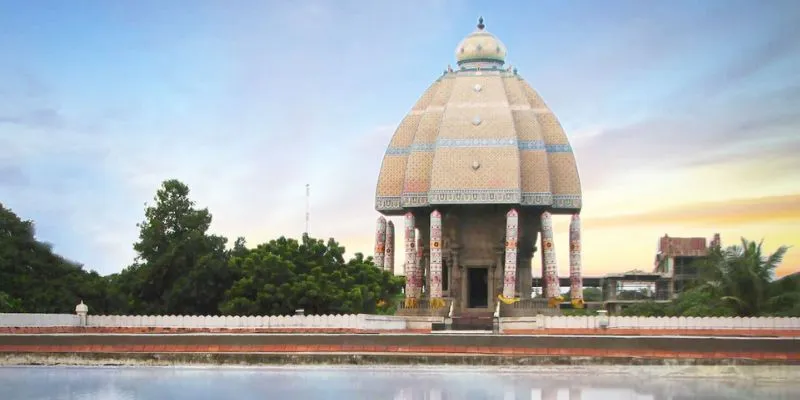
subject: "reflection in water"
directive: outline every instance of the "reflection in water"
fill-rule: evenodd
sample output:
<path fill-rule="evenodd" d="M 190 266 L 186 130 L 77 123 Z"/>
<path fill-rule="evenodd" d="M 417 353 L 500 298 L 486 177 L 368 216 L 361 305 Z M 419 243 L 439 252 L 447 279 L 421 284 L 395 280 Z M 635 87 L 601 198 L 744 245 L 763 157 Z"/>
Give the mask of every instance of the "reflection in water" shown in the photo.
<path fill-rule="evenodd" d="M 800 399 L 800 387 L 790 374 L 763 366 L 759 376 L 785 376 L 789 379 L 776 383 L 765 383 L 757 376 L 738 371 L 738 379 L 711 379 L 708 375 L 691 377 L 684 374 L 658 372 L 657 367 L 631 367 L 608 374 L 608 368 L 598 366 L 573 369 L 555 367 L 530 370 L 473 369 L 452 367 L 379 368 L 375 367 L 344 368 L 340 367 L 234 368 L 156 368 L 0 367 L 0 398 L 6 400 L 29 399 L 132 400 L 169 399 L 184 400 L 219 399 L 320 399 L 453 400 L 457 399 L 552 400 L 631 399 L 642 400 L 717 399 Z"/>

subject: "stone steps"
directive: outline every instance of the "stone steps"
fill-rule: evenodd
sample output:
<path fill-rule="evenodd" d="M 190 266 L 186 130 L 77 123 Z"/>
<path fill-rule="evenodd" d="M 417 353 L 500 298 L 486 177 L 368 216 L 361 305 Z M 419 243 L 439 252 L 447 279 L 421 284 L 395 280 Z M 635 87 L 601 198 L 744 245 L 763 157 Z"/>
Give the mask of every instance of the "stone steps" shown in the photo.
<path fill-rule="evenodd" d="M 486 331 L 491 331 L 493 327 L 493 314 L 491 311 L 486 313 L 470 313 L 454 316 L 452 322 L 452 330 Z"/>

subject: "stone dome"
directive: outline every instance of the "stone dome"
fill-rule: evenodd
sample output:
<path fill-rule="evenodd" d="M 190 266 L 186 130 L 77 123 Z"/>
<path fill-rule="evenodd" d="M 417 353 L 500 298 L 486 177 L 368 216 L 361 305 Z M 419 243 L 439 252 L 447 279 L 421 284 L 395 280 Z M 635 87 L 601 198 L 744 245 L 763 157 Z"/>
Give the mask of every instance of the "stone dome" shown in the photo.
<path fill-rule="evenodd" d="M 499 62 L 501 66 L 505 61 L 507 51 L 505 46 L 497 37 L 485 30 L 485 26 L 483 23 L 483 18 L 480 18 L 476 31 L 469 35 L 460 42 L 456 49 L 456 58 L 458 65 L 470 62 Z"/>
<path fill-rule="evenodd" d="M 391 139 L 382 163 L 376 191 L 376 210 L 386 215 L 399 215 L 410 209 L 449 205 L 505 204 L 526 207 L 538 207 L 559 214 L 579 212 L 582 207 L 580 182 L 575 158 L 566 135 L 557 118 L 534 89 L 518 75 L 516 69 L 502 68 L 505 56 L 491 59 L 475 43 L 489 43 L 481 19 L 477 32 L 470 35 L 461 43 L 470 46 L 469 55 L 459 59 L 459 69 L 449 69 L 427 89 L 401 122 Z M 496 38 L 491 41 L 502 45 Z"/>

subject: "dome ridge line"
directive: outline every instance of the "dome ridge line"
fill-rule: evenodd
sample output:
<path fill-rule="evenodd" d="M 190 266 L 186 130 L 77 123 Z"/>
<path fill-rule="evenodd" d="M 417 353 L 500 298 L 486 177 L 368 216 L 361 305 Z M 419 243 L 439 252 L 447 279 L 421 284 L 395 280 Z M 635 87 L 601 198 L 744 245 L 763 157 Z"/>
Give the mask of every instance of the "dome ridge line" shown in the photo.
<path fill-rule="evenodd" d="M 521 143 L 518 130 L 514 118 L 514 113 L 510 106 L 508 87 L 505 83 L 505 78 L 501 76 L 501 80 L 504 96 L 509 105 L 507 109 L 508 115 L 511 122 L 511 128 L 515 135 L 517 159 L 518 161 L 517 165 L 518 169 L 517 186 L 520 192 L 520 202 L 522 202 L 523 196 L 523 180 L 522 176 L 523 172 L 523 161 L 520 147 Z"/>
<path fill-rule="evenodd" d="M 438 124 L 437 123 L 435 138 L 433 145 L 433 155 L 431 158 L 431 167 L 427 173 L 429 185 L 427 193 L 427 200 L 426 205 L 430 205 L 432 202 L 432 198 L 430 194 L 433 186 L 434 170 L 433 166 L 435 165 L 436 160 L 438 152 L 436 151 L 439 146 L 438 144 L 440 132 L 441 132 L 442 122 L 446 113 L 454 92 L 451 87 L 449 95 L 444 104 Z"/>

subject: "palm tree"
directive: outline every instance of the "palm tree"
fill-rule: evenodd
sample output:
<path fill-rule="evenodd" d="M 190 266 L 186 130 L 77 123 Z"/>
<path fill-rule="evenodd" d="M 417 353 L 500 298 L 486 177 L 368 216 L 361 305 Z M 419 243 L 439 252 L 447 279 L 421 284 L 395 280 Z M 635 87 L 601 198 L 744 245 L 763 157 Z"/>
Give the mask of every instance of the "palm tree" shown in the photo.
<path fill-rule="evenodd" d="M 712 294 L 727 306 L 732 308 L 738 316 L 755 316 L 770 312 L 775 305 L 784 304 L 786 293 L 776 293 L 772 284 L 776 269 L 782 261 L 789 247 L 781 245 L 773 254 L 765 255 L 762 247 L 763 241 L 757 243 L 741 238 L 741 245 L 736 245 L 723 249 L 719 247 L 711 248 L 708 256 L 698 264 L 701 280 L 698 289 Z"/>

